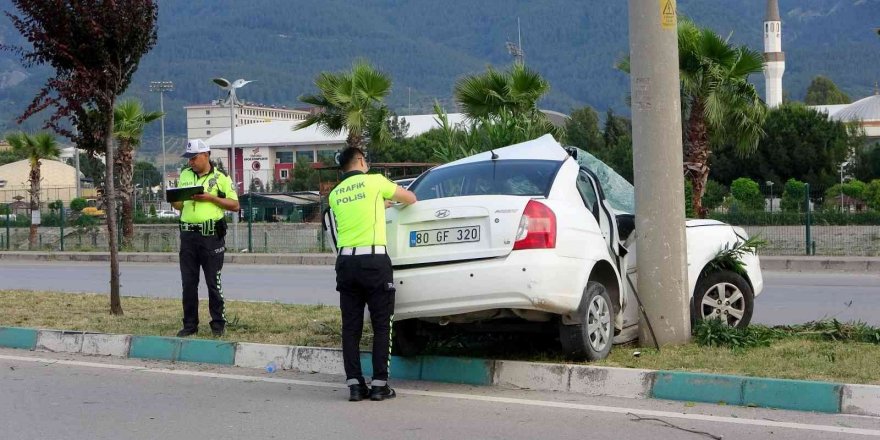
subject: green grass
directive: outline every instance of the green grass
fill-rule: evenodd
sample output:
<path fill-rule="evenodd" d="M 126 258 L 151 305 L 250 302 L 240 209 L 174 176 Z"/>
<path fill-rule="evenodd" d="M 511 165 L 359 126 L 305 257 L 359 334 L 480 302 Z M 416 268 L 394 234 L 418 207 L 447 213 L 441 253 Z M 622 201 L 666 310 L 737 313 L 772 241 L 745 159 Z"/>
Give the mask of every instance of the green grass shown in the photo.
<path fill-rule="evenodd" d="M 823 380 L 846 383 L 880 384 L 880 343 L 874 342 L 877 329 L 860 324 L 845 324 L 832 321 L 770 329 L 758 326 L 739 332 L 711 327 L 697 329 L 696 343 L 675 347 L 665 347 L 658 351 L 631 345 L 615 346 L 608 359 L 593 364 L 600 366 L 689 371 L 793 379 Z M 0 326 L 75 330 L 123 334 L 174 336 L 181 326 L 181 305 L 179 299 L 123 298 L 124 316 L 110 316 L 108 295 L 0 290 Z M 338 307 L 317 305 L 293 305 L 263 302 L 227 301 L 228 329 L 224 340 L 234 341 L 324 347 L 341 347 L 341 321 Z M 568 362 L 558 351 L 558 342 L 551 336 L 511 334 L 496 335 L 462 334 L 431 342 L 427 354 L 550 362 Z M 211 337 L 208 327 L 207 301 L 200 301 L 201 338 Z M 361 345 L 365 348 L 371 344 L 372 335 L 368 325 Z"/>

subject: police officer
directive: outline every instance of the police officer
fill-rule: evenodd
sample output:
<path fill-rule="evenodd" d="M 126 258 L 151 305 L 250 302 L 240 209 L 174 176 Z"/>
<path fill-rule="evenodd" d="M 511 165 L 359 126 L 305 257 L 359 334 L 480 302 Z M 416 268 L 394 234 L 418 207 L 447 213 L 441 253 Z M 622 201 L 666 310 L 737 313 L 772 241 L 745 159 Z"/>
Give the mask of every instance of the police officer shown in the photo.
<path fill-rule="evenodd" d="M 398 186 L 380 174 L 366 174 L 369 168 L 363 150 L 349 147 L 341 153 L 339 161 L 344 172 L 342 180 L 328 196 L 329 204 L 335 218 L 338 252 L 336 271 L 342 318 L 342 338 L 344 365 L 351 401 L 359 401 L 369 396 L 371 400 L 378 401 L 395 397 L 395 391 L 388 386 L 391 326 L 395 297 L 391 262 L 386 252 L 385 202 L 390 199 L 408 205 L 416 202 L 416 196 L 411 192 Z M 365 305 L 369 308 L 374 336 L 372 357 L 373 373 L 371 388 L 367 387 L 361 370 L 359 346 L 362 335 Z"/>
<path fill-rule="evenodd" d="M 224 211 L 239 211 L 239 204 L 237 194 L 230 178 L 215 169 L 210 160 L 210 148 L 200 139 L 188 141 L 183 157 L 188 158 L 188 166 L 181 171 L 177 187 L 204 186 L 204 193 L 192 196 L 192 200 L 173 203 L 174 208 L 180 211 L 180 245 L 179 260 L 182 283 L 183 327 L 178 333 L 177 337 L 185 337 L 198 332 L 198 299 L 199 269 L 203 270 L 209 295 L 210 326 L 215 337 L 224 335 L 226 322 L 221 281 L 221 272 L 224 260 L 226 226 Z"/>

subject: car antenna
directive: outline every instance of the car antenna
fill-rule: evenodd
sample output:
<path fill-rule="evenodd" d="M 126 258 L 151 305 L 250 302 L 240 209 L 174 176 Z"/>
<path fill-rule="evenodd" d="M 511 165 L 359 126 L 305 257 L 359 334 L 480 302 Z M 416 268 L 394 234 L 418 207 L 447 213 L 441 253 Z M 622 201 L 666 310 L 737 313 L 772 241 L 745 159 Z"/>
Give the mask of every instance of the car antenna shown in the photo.
<path fill-rule="evenodd" d="M 493 148 L 492 150 L 490 150 L 491 154 L 491 158 L 492 160 L 496 160 L 500 157 L 494 152 Z"/>

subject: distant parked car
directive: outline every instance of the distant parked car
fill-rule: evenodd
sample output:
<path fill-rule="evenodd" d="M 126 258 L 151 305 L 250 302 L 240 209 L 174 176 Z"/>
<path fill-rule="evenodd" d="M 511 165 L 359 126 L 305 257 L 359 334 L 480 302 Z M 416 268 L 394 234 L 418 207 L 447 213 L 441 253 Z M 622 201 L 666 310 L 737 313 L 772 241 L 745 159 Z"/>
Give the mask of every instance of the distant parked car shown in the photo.
<path fill-rule="evenodd" d="M 156 217 L 159 218 L 177 218 L 179 217 L 179 213 L 173 210 L 158 210 L 160 211 L 156 211 Z"/>

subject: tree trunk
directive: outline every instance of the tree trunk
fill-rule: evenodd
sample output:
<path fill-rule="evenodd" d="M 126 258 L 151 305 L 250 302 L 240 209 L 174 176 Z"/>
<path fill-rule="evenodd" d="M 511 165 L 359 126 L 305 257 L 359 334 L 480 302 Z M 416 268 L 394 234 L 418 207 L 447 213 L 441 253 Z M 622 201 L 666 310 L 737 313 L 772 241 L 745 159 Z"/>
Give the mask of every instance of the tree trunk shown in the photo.
<path fill-rule="evenodd" d="M 110 259 L 110 315 L 124 315 L 120 298 L 120 285 L 117 232 L 116 193 L 114 179 L 114 157 L 113 136 L 114 120 L 113 111 L 115 100 L 111 100 L 109 108 L 104 110 L 107 114 L 106 129 L 104 134 L 105 138 L 106 177 L 104 182 L 107 207 L 106 213 Z"/>
<path fill-rule="evenodd" d="M 133 220 L 134 213 L 133 198 L 133 184 L 132 180 L 133 170 L 133 150 L 128 142 L 120 142 L 115 163 L 118 168 L 119 176 L 119 199 L 122 204 L 122 229 L 123 241 L 122 245 L 124 249 L 130 249 L 132 245 L 134 233 Z"/>
<path fill-rule="evenodd" d="M 28 250 L 32 250 L 36 247 L 37 231 L 38 225 L 33 223 L 33 212 L 36 211 L 38 212 L 40 208 L 40 197 L 41 163 L 38 159 L 35 164 L 32 164 L 29 175 L 30 185 L 30 202 L 31 216 L 32 218 L 29 231 L 28 246 Z"/>
<path fill-rule="evenodd" d="M 691 182 L 693 190 L 692 197 L 693 209 L 698 218 L 705 218 L 708 213 L 702 204 L 702 198 L 704 194 L 709 172 L 708 162 L 709 156 L 709 140 L 704 111 L 704 103 L 700 100 L 696 100 L 693 105 L 688 120 L 684 160 L 684 175 Z"/>
<path fill-rule="evenodd" d="M 364 136 L 353 131 L 349 130 L 349 133 L 347 137 L 346 143 L 348 147 L 352 147 L 359 148 L 364 150 Z"/>

